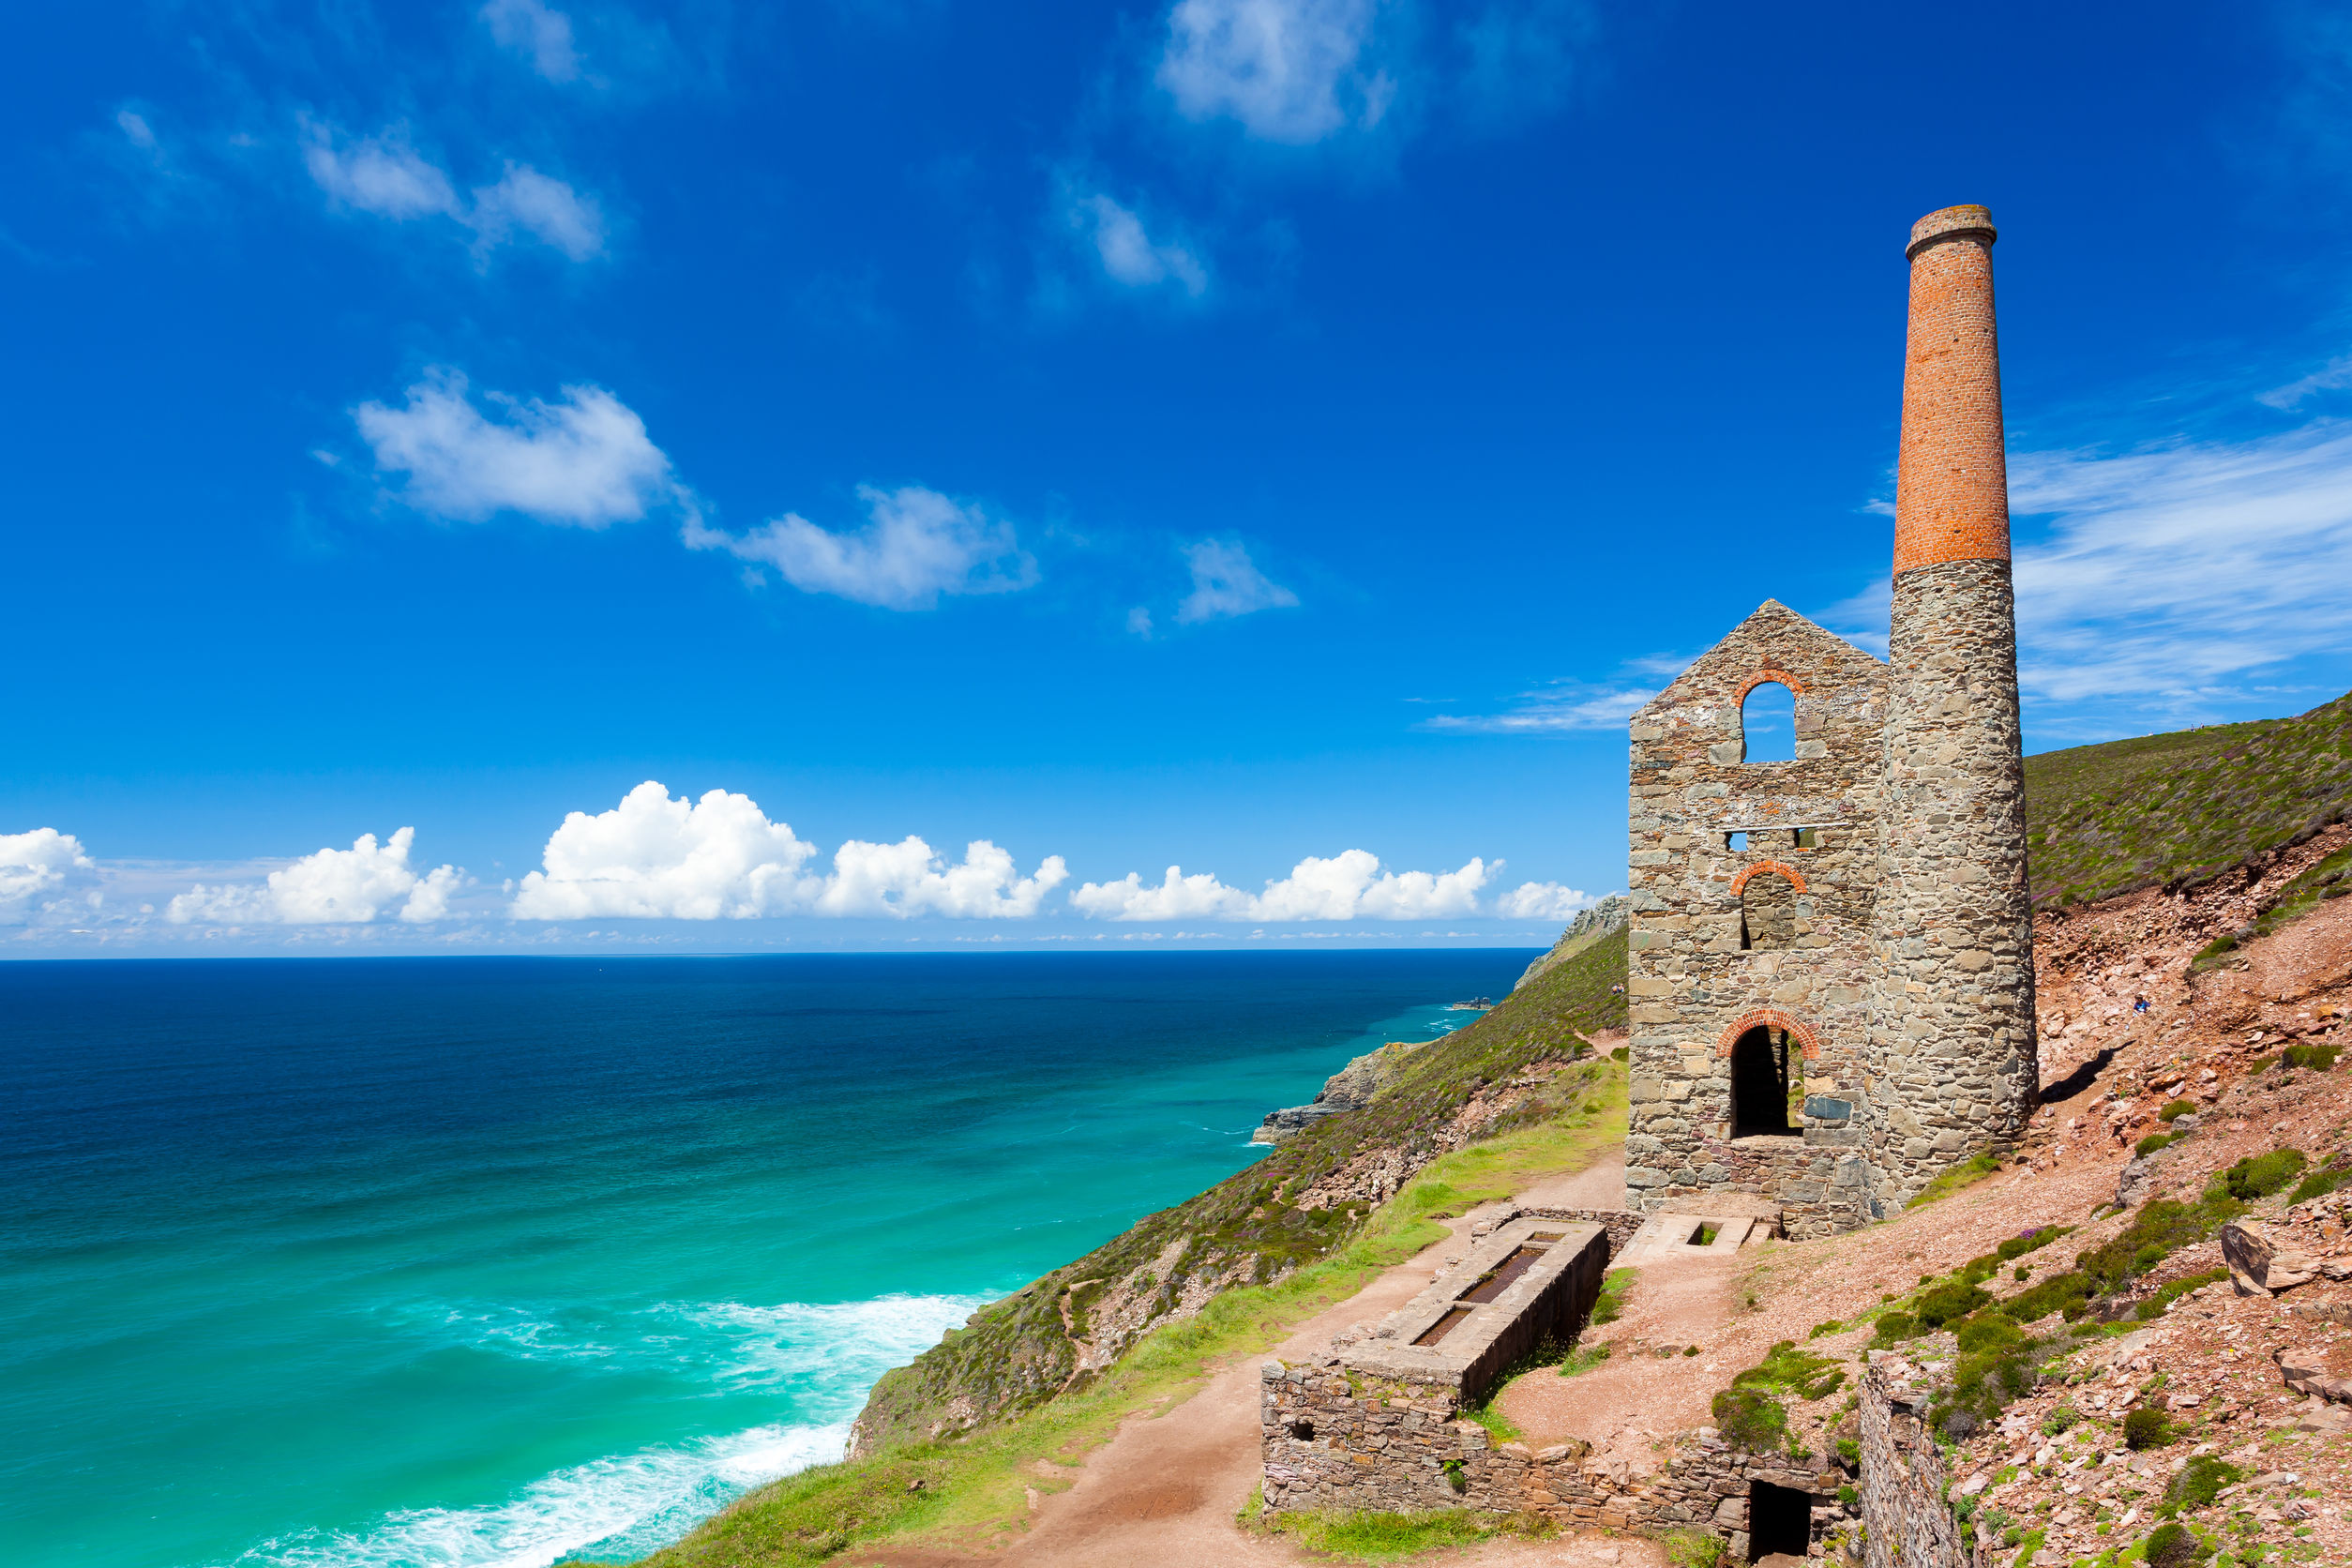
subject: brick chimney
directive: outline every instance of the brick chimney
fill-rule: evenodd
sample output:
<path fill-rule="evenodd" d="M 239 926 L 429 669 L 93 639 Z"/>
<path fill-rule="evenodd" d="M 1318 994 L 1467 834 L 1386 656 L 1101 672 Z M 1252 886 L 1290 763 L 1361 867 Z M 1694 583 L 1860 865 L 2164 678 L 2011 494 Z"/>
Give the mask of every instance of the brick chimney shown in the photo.
<path fill-rule="evenodd" d="M 1880 821 L 1880 882 L 1871 929 L 1875 979 L 1867 1046 L 1877 1081 L 1871 1101 L 1881 1194 L 1896 1204 L 1949 1166 L 2019 1137 L 2038 1097 L 2039 1072 L 2005 460 L 1991 262 L 1995 230 L 1984 206 L 1943 208 L 1914 224 L 1908 246 L 1910 294 L 1900 445 Z"/>
<path fill-rule="evenodd" d="M 1896 508 L 1893 572 L 1960 560 L 2008 560 L 2010 550 L 2001 400 L 1991 258 L 1996 234 L 1987 207 L 1963 204 L 1933 213 L 1914 225 L 1907 253 L 1911 269 Z"/>

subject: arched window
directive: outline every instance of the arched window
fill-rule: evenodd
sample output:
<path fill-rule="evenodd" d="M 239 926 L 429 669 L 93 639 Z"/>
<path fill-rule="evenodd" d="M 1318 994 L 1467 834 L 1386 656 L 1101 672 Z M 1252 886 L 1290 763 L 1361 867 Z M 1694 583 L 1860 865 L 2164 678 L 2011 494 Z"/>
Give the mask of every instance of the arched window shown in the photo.
<path fill-rule="evenodd" d="M 1731 1125 L 1733 1138 L 1791 1134 L 1788 1119 L 1790 1039 L 1786 1032 L 1760 1025 L 1742 1033 L 1731 1051 Z"/>
<path fill-rule="evenodd" d="M 1795 734 L 1795 698 L 1789 687 L 1780 683 L 1767 681 L 1749 688 L 1742 702 L 1743 761 L 1751 763 L 1794 761 Z"/>
<path fill-rule="evenodd" d="M 1756 871 L 1748 875 L 1741 888 L 1741 950 L 1779 950 L 1794 946 L 1797 935 L 1797 888 L 1788 879 L 1773 871 Z"/>

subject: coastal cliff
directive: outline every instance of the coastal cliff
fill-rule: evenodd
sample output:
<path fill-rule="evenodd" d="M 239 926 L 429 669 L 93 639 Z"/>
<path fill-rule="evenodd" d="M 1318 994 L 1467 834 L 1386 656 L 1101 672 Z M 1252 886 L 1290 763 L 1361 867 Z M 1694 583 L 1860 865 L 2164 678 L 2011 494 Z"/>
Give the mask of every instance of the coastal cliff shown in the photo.
<path fill-rule="evenodd" d="M 1373 1211 L 1437 1156 L 1512 1128 L 1558 1117 L 1570 1108 L 1585 1079 L 1560 1068 L 1591 1049 L 1585 1036 L 1624 1027 L 1625 934 L 1618 928 L 1550 969 L 1465 1028 L 1404 1055 L 1393 1079 L 1360 1108 L 1318 1120 L 1254 1165 L 1186 1202 L 1147 1216 L 1120 1237 L 972 1315 L 966 1326 L 877 1384 L 852 1432 L 853 1459 L 994 1424 L 1086 1383 L 1153 1330 L 1197 1315 L 1214 1296 L 1238 1286 L 1271 1283 L 1344 1245 Z"/>
<path fill-rule="evenodd" d="M 1630 900 L 1624 894 L 1612 894 L 1578 913 L 1552 949 L 1530 964 L 1515 986 L 1515 991 L 1563 961 L 1591 947 L 1613 932 L 1622 930 L 1630 922 L 1632 908 Z"/>

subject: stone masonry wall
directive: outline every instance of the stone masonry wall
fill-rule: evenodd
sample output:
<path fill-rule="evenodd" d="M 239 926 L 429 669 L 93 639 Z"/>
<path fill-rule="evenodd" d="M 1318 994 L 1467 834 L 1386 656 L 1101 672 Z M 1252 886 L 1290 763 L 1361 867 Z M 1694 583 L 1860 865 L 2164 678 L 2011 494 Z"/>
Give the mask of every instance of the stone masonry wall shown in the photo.
<path fill-rule="evenodd" d="M 1935 1380 L 1907 1360 L 1881 1352 L 1865 1372 L 1861 1407 L 1861 1493 L 1864 1540 L 1864 1568 L 1975 1568 L 1976 1556 L 1944 1499 L 1951 1477 L 1922 1413 L 1936 1390 Z"/>
<path fill-rule="evenodd" d="M 1885 847 L 1869 957 L 1876 972 L 1868 1033 L 1876 1072 L 1866 1097 L 1887 1208 L 1897 1207 L 1942 1168 L 2019 1136 L 2036 1103 L 2038 1063 L 2010 563 L 1979 558 L 1916 567 L 1894 580 L 1881 810 Z"/>
<path fill-rule="evenodd" d="M 1870 1218 L 1864 1143 L 1871 929 L 1879 852 L 1877 797 L 1885 671 L 1873 657 L 1771 600 L 1633 717 L 1629 811 L 1631 1124 L 1627 1143 L 1628 1207 L 1654 1213 L 1673 1200 L 1725 1190 L 1756 1193 L 1781 1202 L 1788 1234 L 1803 1238 L 1849 1229 Z M 1798 1135 L 1733 1138 L 1729 1049 L 1743 1028 L 1758 1023 L 1788 1031 L 1802 1063 L 1805 1114 Z M 1777 681 L 1794 692 L 1797 738 L 1793 761 L 1747 762 L 1741 700 L 1761 682 Z M 1743 894 L 1758 877 L 1786 882 L 1756 899 L 1772 929 L 1764 942 L 1742 947 Z M 1727 846 L 1730 833 L 1746 834 L 1743 849 Z"/>

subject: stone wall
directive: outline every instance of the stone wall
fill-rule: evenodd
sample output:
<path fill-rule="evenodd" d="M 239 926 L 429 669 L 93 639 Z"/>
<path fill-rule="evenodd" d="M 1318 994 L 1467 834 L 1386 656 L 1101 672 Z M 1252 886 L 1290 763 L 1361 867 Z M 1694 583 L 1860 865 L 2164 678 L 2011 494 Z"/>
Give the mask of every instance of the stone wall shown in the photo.
<path fill-rule="evenodd" d="M 1951 1478 L 1922 1415 L 1938 1384 L 1932 1375 L 1906 1358 L 1878 1351 L 1864 1376 L 1861 1407 L 1861 1493 L 1864 1540 L 1864 1568 L 1976 1568 L 1976 1554 L 1944 1499 Z"/>
<path fill-rule="evenodd" d="M 1896 1207 L 1945 1168 L 2021 1135 L 2038 1093 L 2031 926 L 2009 564 L 2006 560 L 1964 560 L 1916 567 L 1894 580 L 1889 712 L 1884 741 L 1882 824 L 1887 837 L 1870 959 L 1880 974 L 1868 1024 L 1875 1074 L 1867 1102 L 1886 1206 Z"/>
<path fill-rule="evenodd" d="M 1653 1213 L 1673 1200 L 1729 1189 L 1779 1200 L 1791 1236 L 1831 1234 L 1869 1219 L 1863 1122 L 1871 928 L 1879 851 L 1877 813 L 1884 671 L 1875 658 L 1771 600 L 1633 717 L 1629 813 L 1629 1048 L 1632 1103 L 1627 1152 L 1628 1206 Z M 1785 1136 L 1734 1137 L 1729 1050 L 1746 1026 L 1785 1030 L 1803 1076 L 1801 1129 Z M 1748 763 L 1741 704 L 1750 689 L 1774 680 L 1795 694 L 1795 760 Z M 1747 928 L 1750 903 L 1764 932 Z"/>

